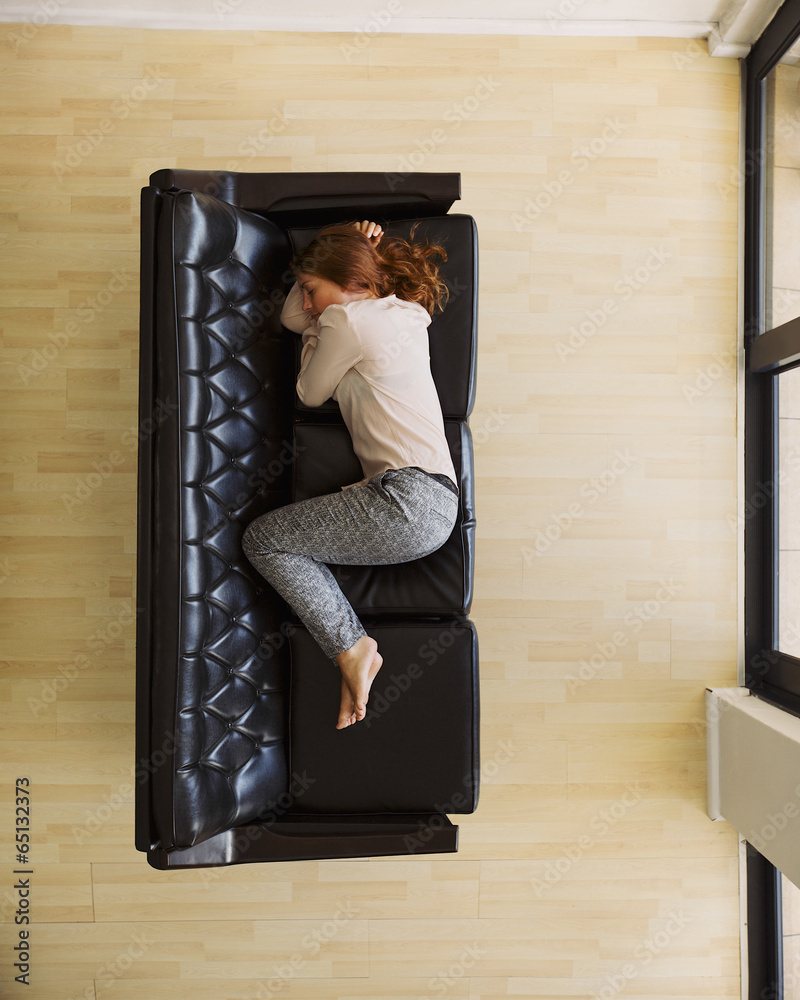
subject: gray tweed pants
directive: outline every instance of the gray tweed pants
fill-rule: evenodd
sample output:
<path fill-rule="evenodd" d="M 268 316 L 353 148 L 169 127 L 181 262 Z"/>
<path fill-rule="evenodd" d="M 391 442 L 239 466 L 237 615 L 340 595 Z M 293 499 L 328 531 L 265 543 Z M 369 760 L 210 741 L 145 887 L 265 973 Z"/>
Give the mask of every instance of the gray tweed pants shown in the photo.
<path fill-rule="evenodd" d="M 251 563 L 285 599 L 329 658 L 352 647 L 366 632 L 326 563 L 352 565 L 377 565 L 401 563 L 424 557 L 439 548 L 452 533 L 458 510 L 458 496 L 435 478 L 413 467 L 383 472 L 362 485 L 350 487 L 334 494 L 312 498 L 273 510 L 251 522 L 243 536 L 243 551 Z"/>

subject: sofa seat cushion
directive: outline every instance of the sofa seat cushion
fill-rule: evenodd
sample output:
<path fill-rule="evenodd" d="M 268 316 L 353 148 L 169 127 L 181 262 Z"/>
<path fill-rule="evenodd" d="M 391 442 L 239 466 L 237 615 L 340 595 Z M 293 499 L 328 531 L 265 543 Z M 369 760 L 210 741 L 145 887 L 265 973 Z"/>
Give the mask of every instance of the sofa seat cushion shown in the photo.
<path fill-rule="evenodd" d="M 460 616 L 468 614 L 472 598 L 475 528 L 472 450 L 469 427 L 464 422 L 446 420 L 445 431 L 460 487 L 459 511 L 453 532 L 442 547 L 424 558 L 401 564 L 381 566 L 330 566 L 349 601 L 359 615 L 428 616 Z M 294 472 L 294 501 L 339 491 L 342 486 L 361 480 L 363 474 L 348 432 L 343 424 L 303 422 L 295 425 L 294 450 L 296 457 Z"/>
<path fill-rule="evenodd" d="M 472 622 L 452 620 L 438 623 L 376 626 L 370 630 L 385 660 L 372 686 L 366 719 L 341 731 L 335 728 L 340 701 L 341 674 L 302 627 L 291 636 L 292 683 L 291 689 L 290 759 L 293 772 L 303 775 L 306 789 L 294 804 L 293 812 L 378 813 L 471 813 L 477 807 L 478 720 L 477 637 Z"/>

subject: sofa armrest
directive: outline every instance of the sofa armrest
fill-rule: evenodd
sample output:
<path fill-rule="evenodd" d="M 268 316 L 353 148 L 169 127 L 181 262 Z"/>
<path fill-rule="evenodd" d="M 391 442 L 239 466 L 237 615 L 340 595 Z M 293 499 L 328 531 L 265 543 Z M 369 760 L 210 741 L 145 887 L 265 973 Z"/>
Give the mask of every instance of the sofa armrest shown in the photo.
<path fill-rule="evenodd" d="M 436 853 L 456 853 L 458 848 L 458 828 L 443 813 L 398 815 L 297 817 L 286 816 L 271 824 L 253 824 L 230 829 L 188 849 L 168 851 L 158 849 L 148 852 L 148 864 L 159 870 L 222 866 L 245 863 L 393 856 Z"/>
<path fill-rule="evenodd" d="M 371 211 L 385 219 L 396 217 L 425 217 L 446 215 L 453 202 L 460 198 L 460 173 L 322 172 L 294 173 L 286 172 L 264 173 L 164 169 L 151 174 L 150 183 L 162 190 L 187 189 L 210 195 L 238 207 L 269 216 L 280 225 L 307 219 L 321 225 L 349 213 L 365 217 Z"/>

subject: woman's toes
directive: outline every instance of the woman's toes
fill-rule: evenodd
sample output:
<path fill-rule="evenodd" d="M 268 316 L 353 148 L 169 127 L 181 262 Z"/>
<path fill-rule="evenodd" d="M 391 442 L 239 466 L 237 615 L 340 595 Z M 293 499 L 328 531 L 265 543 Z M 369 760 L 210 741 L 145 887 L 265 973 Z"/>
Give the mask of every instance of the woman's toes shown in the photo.
<path fill-rule="evenodd" d="M 348 687 L 343 678 L 341 685 L 341 701 L 338 721 L 336 728 L 342 729 L 352 724 L 356 721 L 355 703 Z"/>

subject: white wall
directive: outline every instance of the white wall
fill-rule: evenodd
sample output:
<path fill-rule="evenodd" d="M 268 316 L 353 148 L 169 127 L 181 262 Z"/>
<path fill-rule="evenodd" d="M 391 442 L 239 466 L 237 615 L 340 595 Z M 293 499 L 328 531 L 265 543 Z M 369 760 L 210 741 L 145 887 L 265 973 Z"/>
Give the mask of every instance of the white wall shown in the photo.
<path fill-rule="evenodd" d="M 494 0 L 464 0 L 456 7 L 451 0 L 340 0 L 333 13 L 330 0 L 307 0 L 299 7 L 268 0 L 140 0 L 135 6 L 113 5 L 106 0 L 4 0 L 0 6 L 0 21 L 131 26 L 139 27 L 327 31 L 377 31 L 444 33 L 562 34 L 577 35 L 707 37 L 714 32 L 719 41 L 748 44 L 756 37 L 780 4 L 780 0 Z M 739 51 L 725 51 L 718 54 L 741 55 Z"/>

